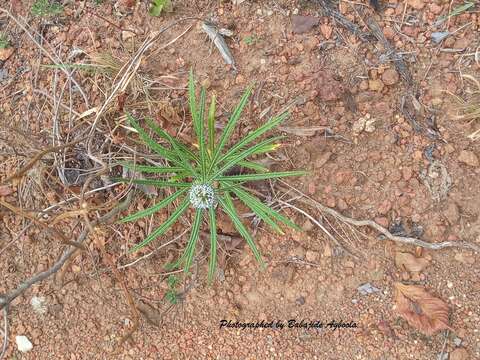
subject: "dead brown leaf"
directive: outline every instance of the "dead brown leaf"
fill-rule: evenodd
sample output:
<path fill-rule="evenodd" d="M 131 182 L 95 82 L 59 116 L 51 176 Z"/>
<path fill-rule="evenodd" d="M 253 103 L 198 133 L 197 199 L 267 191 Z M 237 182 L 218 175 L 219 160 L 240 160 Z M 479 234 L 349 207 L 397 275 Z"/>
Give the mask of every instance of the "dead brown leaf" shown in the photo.
<path fill-rule="evenodd" d="M 10 186 L 6 185 L 2 186 L 0 186 L 0 196 L 7 196 L 13 193 L 14 191 Z"/>
<path fill-rule="evenodd" d="M 400 316 L 406 320 L 410 325 L 428 336 L 430 336 L 441 330 L 447 329 L 451 329 L 448 323 L 449 311 L 449 307 L 444 301 L 429 294 L 423 287 L 414 285 L 406 285 L 399 282 L 395 283 L 396 295 L 395 299 L 396 309 Z"/>
<path fill-rule="evenodd" d="M 324 36 L 326 40 L 329 40 L 333 31 L 333 28 L 328 24 L 321 24 L 320 26 L 320 30 L 323 36 Z"/>
<path fill-rule="evenodd" d="M 301 34 L 309 31 L 310 30 L 319 23 L 319 19 L 316 17 L 310 16 L 306 16 L 294 15 L 292 18 L 292 29 L 294 33 Z"/>
<path fill-rule="evenodd" d="M 0 61 L 4 61 L 8 60 L 13 53 L 14 52 L 14 48 L 12 47 L 8 47 L 6 48 L 0 49 Z"/>
<path fill-rule="evenodd" d="M 344 93 L 344 88 L 341 83 L 341 82 L 333 78 L 333 76 L 327 72 L 322 71 L 315 74 L 317 82 L 317 86 L 316 88 L 318 92 L 318 96 L 320 100 L 325 102 L 334 101 L 341 99 L 341 98 Z"/>
<path fill-rule="evenodd" d="M 415 273 L 416 272 L 420 272 L 429 265 L 429 261 L 424 258 L 418 257 L 408 252 L 396 252 L 395 257 L 395 263 L 398 269 L 402 270 L 406 270 L 406 271 Z"/>
<path fill-rule="evenodd" d="M 390 325 L 387 321 L 381 320 L 377 325 L 379 330 L 387 337 L 390 338 L 397 338 L 394 331 L 393 330 Z"/>

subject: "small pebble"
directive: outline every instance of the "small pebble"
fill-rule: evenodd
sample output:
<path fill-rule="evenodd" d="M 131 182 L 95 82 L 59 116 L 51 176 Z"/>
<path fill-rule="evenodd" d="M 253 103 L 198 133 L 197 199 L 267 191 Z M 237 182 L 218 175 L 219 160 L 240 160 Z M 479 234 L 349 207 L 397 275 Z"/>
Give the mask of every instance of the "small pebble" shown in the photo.
<path fill-rule="evenodd" d="M 453 340 L 454 343 L 456 347 L 459 347 L 462 343 L 462 339 L 458 337 L 455 337 Z"/>
<path fill-rule="evenodd" d="M 369 283 L 366 283 L 357 288 L 361 295 L 367 295 L 378 292 L 381 290 L 373 286 Z"/>
<path fill-rule="evenodd" d="M 45 314 L 47 311 L 46 301 L 45 297 L 41 297 L 33 296 L 30 302 L 31 305 L 34 311 L 39 314 Z"/>
<path fill-rule="evenodd" d="M 480 164 L 480 162 L 477 155 L 473 152 L 468 150 L 462 150 L 459 155 L 458 159 L 460 162 L 473 167 L 478 167 Z"/>
<path fill-rule="evenodd" d="M 21 335 L 22 336 L 16 336 L 16 343 L 19 351 L 22 352 L 27 352 L 33 349 L 33 346 L 29 339 L 25 336 Z"/>
<path fill-rule="evenodd" d="M 302 296 L 301 296 L 295 300 L 296 304 L 299 305 L 304 305 L 305 303 L 305 298 Z"/>

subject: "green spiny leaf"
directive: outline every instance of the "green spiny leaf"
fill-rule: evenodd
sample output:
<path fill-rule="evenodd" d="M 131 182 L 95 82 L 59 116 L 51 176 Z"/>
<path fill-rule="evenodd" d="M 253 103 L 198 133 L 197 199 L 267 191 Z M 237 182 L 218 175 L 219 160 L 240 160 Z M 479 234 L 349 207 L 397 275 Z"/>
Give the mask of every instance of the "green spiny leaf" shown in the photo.
<path fill-rule="evenodd" d="M 141 138 L 145 143 L 148 147 L 166 159 L 177 165 L 181 164 L 175 153 L 165 148 L 153 140 L 130 114 L 127 114 L 127 118 L 129 122 L 135 129 L 139 134 Z"/>
<path fill-rule="evenodd" d="M 139 249 L 145 246 L 159 236 L 165 233 L 181 215 L 185 212 L 189 205 L 189 200 L 186 196 L 181 204 L 171 215 L 164 223 L 150 234 L 140 243 L 134 246 L 130 251 L 131 252 L 137 251 Z"/>
<path fill-rule="evenodd" d="M 303 231 L 300 227 L 286 217 L 282 215 L 268 206 L 263 203 L 257 198 L 249 193 L 247 190 L 240 188 L 234 188 L 232 191 L 246 204 L 253 204 L 256 206 L 267 215 L 276 220 L 298 231 Z"/>
<path fill-rule="evenodd" d="M 302 176 L 308 174 L 308 172 L 299 170 L 297 171 L 273 172 L 262 173 L 260 174 L 256 173 L 252 174 L 244 174 L 228 176 L 220 176 L 215 179 L 222 181 L 239 181 L 243 182 L 250 181 L 255 181 L 269 179 L 284 177 L 295 176 Z"/>
<path fill-rule="evenodd" d="M 215 119 L 216 103 L 216 99 L 215 95 L 212 95 L 210 107 L 208 117 L 208 137 L 209 149 L 210 157 L 212 157 L 213 158 L 215 150 Z"/>
<path fill-rule="evenodd" d="M 284 233 L 277 223 L 274 222 L 264 210 L 263 208 L 258 205 L 258 202 L 252 201 L 250 199 L 243 196 L 242 195 L 239 188 L 235 188 L 231 190 L 233 191 L 242 202 L 246 205 L 261 219 L 267 224 L 276 232 L 280 234 L 284 234 Z"/>
<path fill-rule="evenodd" d="M 252 237 L 240 219 L 235 209 L 232 201 L 230 196 L 228 192 L 225 192 L 224 197 L 219 198 L 219 201 L 226 214 L 230 217 L 235 227 L 242 237 L 244 238 L 251 249 L 257 261 L 264 267 L 264 263 L 261 255 Z"/>
<path fill-rule="evenodd" d="M 188 245 L 185 254 L 185 261 L 184 272 L 187 273 L 191 266 L 195 252 L 196 246 L 199 236 L 201 226 L 203 211 L 202 209 L 197 209 L 195 215 L 194 220 L 192 226 L 192 230 Z"/>
<path fill-rule="evenodd" d="M 198 164 L 199 162 L 198 157 L 187 147 L 158 126 L 154 123 L 152 119 L 146 118 L 145 120 L 148 126 L 160 137 L 168 142 L 174 149 L 176 148 L 180 149 L 180 152 L 175 152 L 179 158 L 182 157 L 188 158 Z"/>
<path fill-rule="evenodd" d="M 215 274 L 216 265 L 217 249 L 217 236 L 216 217 L 215 210 L 213 207 L 209 209 L 209 213 L 210 235 L 210 257 L 209 261 L 208 282 L 210 283 L 212 282 Z"/>
<path fill-rule="evenodd" d="M 233 131 L 236 124 L 240 117 L 243 110 L 246 105 L 249 98 L 252 92 L 253 86 L 250 86 L 245 92 L 242 97 L 239 103 L 233 112 L 225 127 L 219 142 L 215 149 L 212 162 L 210 166 L 209 173 L 211 173 L 218 159 L 220 158 L 221 152 L 228 141 Z"/>
<path fill-rule="evenodd" d="M 212 179 L 215 179 L 229 169 L 234 166 L 240 161 L 243 160 L 265 146 L 266 145 L 278 140 L 279 137 L 273 137 L 275 138 L 270 138 L 263 141 L 249 148 L 242 151 L 237 154 L 226 160 L 226 163 L 221 166 L 212 177 Z"/>
<path fill-rule="evenodd" d="M 112 179 L 115 181 L 126 183 L 132 183 L 140 185 L 151 185 L 159 187 L 169 187 L 186 188 L 191 186 L 191 183 L 181 182 L 172 182 L 154 179 L 136 179 L 120 178 L 116 177 Z"/>
<path fill-rule="evenodd" d="M 177 141 L 169 134 L 154 124 L 150 119 L 146 119 L 147 124 L 155 131 L 158 135 L 163 137 L 169 141 L 178 157 L 180 163 L 184 168 L 192 173 L 192 175 L 198 175 L 197 171 L 193 167 L 189 160 L 189 153 L 191 153 L 184 145 Z"/>
<path fill-rule="evenodd" d="M 128 216 L 127 216 L 119 221 L 122 223 L 133 221 L 153 214 L 166 206 L 171 203 L 176 199 L 182 194 L 185 193 L 186 189 L 182 189 L 167 197 L 158 203 L 148 208 Z"/>
<path fill-rule="evenodd" d="M 181 167 L 162 167 L 156 166 L 140 165 L 135 163 L 125 162 L 119 162 L 120 165 L 124 167 L 133 171 L 145 173 L 151 173 L 164 174 L 169 173 L 173 174 L 178 173 L 185 170 Z"/>
<path fill-rule="evenodd" d="M 201 173 L 203 182 L 206 181 L 207 169 L 207 162 L 208 158 L 204 130 L 204 118 L 206 97 L 206 93 L 205 88 L 202 87 L 201 91 L 200 102 L 200 106 L 198 115 L 196 117 L 198 122 L 197 127 L 197 136 L 199 149 L 200 153 Z"/>
<path fill-rule="evenodd" d="M 277 126 L 281 123 L 289 116 L 289 112 L 285 112 L 281 114 L 272 118 L 262 126 L 251 132 L 241 140 L 229 149 L 229 151 L 219 160 L 221 161 L 233 155 L 238 151 L 265 133 L 269 131 Z"/>
<path fill-rule="evenodd" d="M 249 161 L 245 161 L 245 160 L 243 161 L 239 161 L 237 164 L 242 167 L 244 168 L 253 170 L 261 172 L 268 172 L 269 170 L 269 169 L 255 162 Z"/>

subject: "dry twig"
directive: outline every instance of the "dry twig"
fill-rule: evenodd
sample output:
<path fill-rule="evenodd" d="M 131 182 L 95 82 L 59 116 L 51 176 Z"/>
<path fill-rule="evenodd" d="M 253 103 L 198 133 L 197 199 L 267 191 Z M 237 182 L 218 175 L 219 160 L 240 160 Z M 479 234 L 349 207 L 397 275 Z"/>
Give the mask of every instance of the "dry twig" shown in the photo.
<path fill-rule="evenodd" d="M 72 246 L 66 250 L 56 262 L 47 270 L 38 273 L 21 283 L 16 289 L 0 297 L 0 309 L 4 309 L 16 298 L 22 294 L 33 285 L 46 279 L 60 270 L 64 264 L 75 252 L 78 248 Z M 113 218 L 120 212 L 127 208 L 131 201 L 132 193 L 130 193 L 127 197 L 125 201 L 114 208 L 109 212 L 98 219 L 91 222 L 91 227 L 93 228 L 98 225 L 106 222 Z M 76 244 L 81 245 L 87 238 L 90 232 L 90 228 L 86 227 L 82 232 L 77 239 Z"/>
<path fill-rule="evenodd" d="M 2 309 L 4 324 L 3 330 L 0 329 L 0 333 L 1 333 L 3 338 L 2 347 L 0 351 L 0 360 L 3 359 L 7 349 L 8 343 L 8 307 L 4 307 L 6 308 Z"/>
<path fill-rule="evenodd" d="M 387 229 L 371 220 L 357 220 L 343 215 L 335 210 L 325 206 L 295 188 L 284 181 L 280 180 L 280 182 L 287 186 L 290 190 L 291 189 L 304 196 L 299 201 L 316 208 L 323 213 L 331 216 L 345 223 L 358 227 L 369 227 L 381 233 L 387 239 L 398 243 L 420 247 L 432 250 L 439 250 L 447 248 L 462 248 L 480 252 L 480 246 L 464 241 L 454 241 L 456 242 L 449 241 L 437 243 L 430 243 L 416 238 L 399 236 L 393 234 Z"/>

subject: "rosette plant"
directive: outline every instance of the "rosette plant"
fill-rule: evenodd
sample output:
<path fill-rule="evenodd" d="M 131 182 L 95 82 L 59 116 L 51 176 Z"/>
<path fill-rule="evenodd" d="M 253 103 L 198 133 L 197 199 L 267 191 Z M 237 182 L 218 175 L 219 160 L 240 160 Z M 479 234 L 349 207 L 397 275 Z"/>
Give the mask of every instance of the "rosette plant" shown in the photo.
<path fill-rule="evenodd" d="M 212 280 L 216 268 L 217 234 L 216 215 L 218 211 L 223 211 L 231 220 L 237 231 L 246 241 L 258 262 L 263 264 L 261 255 L 254 241 L 235 208 L 233 198 L 239 199 L 276 232 L 283 233 L 279 223 L 299 229 L 291 220 L 271 208 L 258 199 L 245 185 L 249 182 L 292 176 L 305 175 L 304 171 L 272 172 L 249 158 L 273 151 L 277 148 L 282 136 L 271 137 L 258 141 L 260 137 L 280 124 L 288 116 L 286 112 L 271 118 L 257 129 L 252 131 L 233 145 L 228 146 L 229 141 L 252 92 L 251 85 L 245 92 L 231 114 L 219 137 L 217 137 L 215 125 L 215 113 L 216 105 L 215 96 L 212 96 L 208 113 L 206 109 L 206 90 L 201 88 L 199 103 L 197 103 L 193 73 L 190 72 L 188 92 L 190 111 L 197 143 L 190 147 L 173 137 L 149 119 L 144 119 L 150 131 L 145 130 L 132 115 L 127 115 L 129 123 L 138 133 L 142 141 L 153 151 L 165 159 L 167 166 L 162 167 L 127 163 L 122 163 L 126 168 L 146 174 L 161 174 L 162 178 L 130 179 L 122 178 L 123 182 L 173 189 L 172 194 L 150 207 L 123 218 L 120 222 L 130 222 L 153 214 L 175 202 L 177 206 L 165 222 L 151 233 L 141 242 L 132 248 L 132 252 L 138 250 L 165 233 L 189 208 L 193 208 L 193 218 L 191 231 L 188 242 L 182 256 L 173 264 L 172 268 L 183 267 L 187 273 L 192 263 L 204 218 L 208 221 L 210 229 L 210 251 L 208 279 Z M 231 175 L 233 167 L 246 169 L 244 173 Z M 155 141 L 151 135 L 158 136 L 162 143 Z"/>

